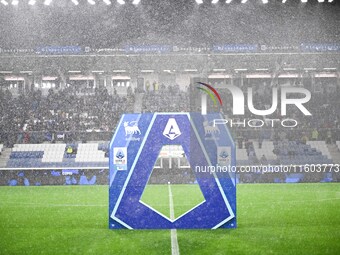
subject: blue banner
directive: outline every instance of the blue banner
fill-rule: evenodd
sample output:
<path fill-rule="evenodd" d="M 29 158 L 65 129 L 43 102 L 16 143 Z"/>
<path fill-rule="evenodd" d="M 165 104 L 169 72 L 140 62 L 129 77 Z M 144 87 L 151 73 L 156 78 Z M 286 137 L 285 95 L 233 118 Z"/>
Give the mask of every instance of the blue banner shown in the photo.
<path fill-rule="evenodd" d="M 125 52 L 128 53 L 167 53 L 172 51 L 172 46 L 166 45 L 127 45 L 129 46 L 125 46 Z"/>
<path fill-rule="evenodd" d="M 78 54 L 83 53 L 82 47 L 78 46 L 46 46 L 44 47 L 40 47 L 36 48 L 35 53 L 38 54 L 54 55 L 54 54 L 58 55 L 59 54 Z"/>
<path fill-rule="evenodd" d="M 225 44 L 221 45 L 213 45 L 212 47 L 212 51 L 217 52 L 227 52 L 231 53 L 250 52 L 257 52 L 258 50 L 258 45 L 256 44 Z"/>
<path fill-rule="evenodd" d="M 302 43 L 300 46 L 301 51 L 308 52 L 329 52 L 340 51 L 340 44 L 338 43 Z"/>

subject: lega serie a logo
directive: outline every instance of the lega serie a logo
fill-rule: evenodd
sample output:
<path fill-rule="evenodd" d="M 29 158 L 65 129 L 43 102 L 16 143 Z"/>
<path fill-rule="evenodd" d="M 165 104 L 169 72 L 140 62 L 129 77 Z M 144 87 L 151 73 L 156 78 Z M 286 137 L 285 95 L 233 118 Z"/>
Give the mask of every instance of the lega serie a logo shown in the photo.
<path fill-rule="evenodd" d="M 117 168 L 117 170 L 126 170 L 127 168 L 127 148 L 125 147 L 115 147 L 113 153 L 113 164 L 115 164 Z"/>
<path fill-rule="evenodd" d="M 163 135 L 171 140 L 173 140 L 182 134 L 179 128 L 175 118 L 169 118 L 168 122 L 167 123 L 163 132 Z"/>
<path fill-rule="evenodd" d="M 124 150 L 119 149 L 116 154 L 116 158 L 120 160 L 122 160 L 125 156 L 124 152 L 122 151 Z"/>

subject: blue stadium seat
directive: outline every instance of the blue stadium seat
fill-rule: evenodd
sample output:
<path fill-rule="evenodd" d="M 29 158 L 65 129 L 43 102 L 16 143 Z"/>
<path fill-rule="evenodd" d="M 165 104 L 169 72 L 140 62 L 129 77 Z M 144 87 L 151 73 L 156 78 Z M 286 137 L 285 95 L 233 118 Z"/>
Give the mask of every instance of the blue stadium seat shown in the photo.
<path fill-rule="evenodd" d="M 286 178 L 285 182 L 288 183 L 297 183 L 301 181 L 303 179 L 304 175 L 305 174 L 288 174 L 286 177 Z"/>
<path fill-rule="evenodd" d="M 324 179 L 320 181 L 323 182 L 332 182 L 333 180 L 332 173 L 327 173 L 324 175 Z"/>
<path fill-rule="evenodd" d="M 87 177 L 83 174 L 82 176 L 81 174 L 79 181 L 79 185 L 88 185 L 89 183 Z"/>
<path fill-rule="evenodd" d="M 26 178 L 24 178 L 24 185 L 26 186 L 30 186 L 30 183 L 28 179 Z"/>
<path fill-rule="evenodd" d="M 18 183 L 17 180 L 13 179 L 8 182 L 8 186 L 17 186 Z"/>

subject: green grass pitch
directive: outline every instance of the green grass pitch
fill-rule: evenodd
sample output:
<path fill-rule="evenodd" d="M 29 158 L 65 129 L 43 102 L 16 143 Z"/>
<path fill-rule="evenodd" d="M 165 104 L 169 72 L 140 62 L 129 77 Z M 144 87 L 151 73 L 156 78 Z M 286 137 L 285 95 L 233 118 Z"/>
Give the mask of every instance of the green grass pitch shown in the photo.
<path fill-rule="evenodd" d="M 144 231 L 136 230 L 108 230 L 108 186 L 46 186 L 44 187 L 0 187 L 0 254 L 135 254 L 171 254 L 170 230 L 163 230 Z M 270 184 L 238 185 L 237 189 L 238 229 L 203 230 L 177 230 L 180 254 L 316 254 L 340 254 L 340 184 Z M 176 200 L 176 187 L 173 191 L 175 208 L 180 201 Z"/>
<path fill-rule="evenodd" d="M 192 185 L 188 184 L 186 185 L 180 184 L 182 185 L 171 185 L 172 194 L 173 198 L 173 205 L 174 214 L 175 218 L 177 218 L 185 213 L 205 200 L 203 195 L 198 185 Z M 142 195 L 141 200 L 145 203 L 153 208 L 165 216 L 170 218 L 170 213 L 169 194 L 168 185 L 147 185 Z"/>

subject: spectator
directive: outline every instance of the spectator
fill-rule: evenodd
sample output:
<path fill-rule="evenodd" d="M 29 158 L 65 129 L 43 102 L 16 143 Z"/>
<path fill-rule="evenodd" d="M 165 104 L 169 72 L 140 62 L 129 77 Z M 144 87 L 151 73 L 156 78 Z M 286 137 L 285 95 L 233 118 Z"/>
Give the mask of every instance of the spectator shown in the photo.
<path fill-rule="evenodd" d="M 66 150 L 66 153 L 70 155 L 71 154 L 73 154 L 73 150 L 72 146 L 68 146 Z"/>
<path fill-rule="evenodd" d="M 308 140 L 308 138 L 306 134 L 304 133 L 303 132 L 303 136 L 302 136 L 300 141 L 301 141 L 302 144 L 306 144 Z"/>
<path fill-rule="evenodd" d="M 332 142 L 332 133 L 330 129 L 328 129 L 326 133 L 326 142 L 327 144 L 331 144 Z"/>
<path fill-rule="evenodd" d="M 261 134 L 258 140 L 258 148 L 261 149 L 262 148 L 263 138 Z"/>
<path fill-rule="evenodd" d="M 311 137 L 313 141 L 317 141 L 318 139 L 319 134 L 316 128 L 314 128 L 312 132 L 312 133 Z"/>
<path fill-rule="evenodd" d="M 260 163 L 263 165 L 268 165 L 268 161 L 265 155 L 263 154 L 260 160 Z"/>

